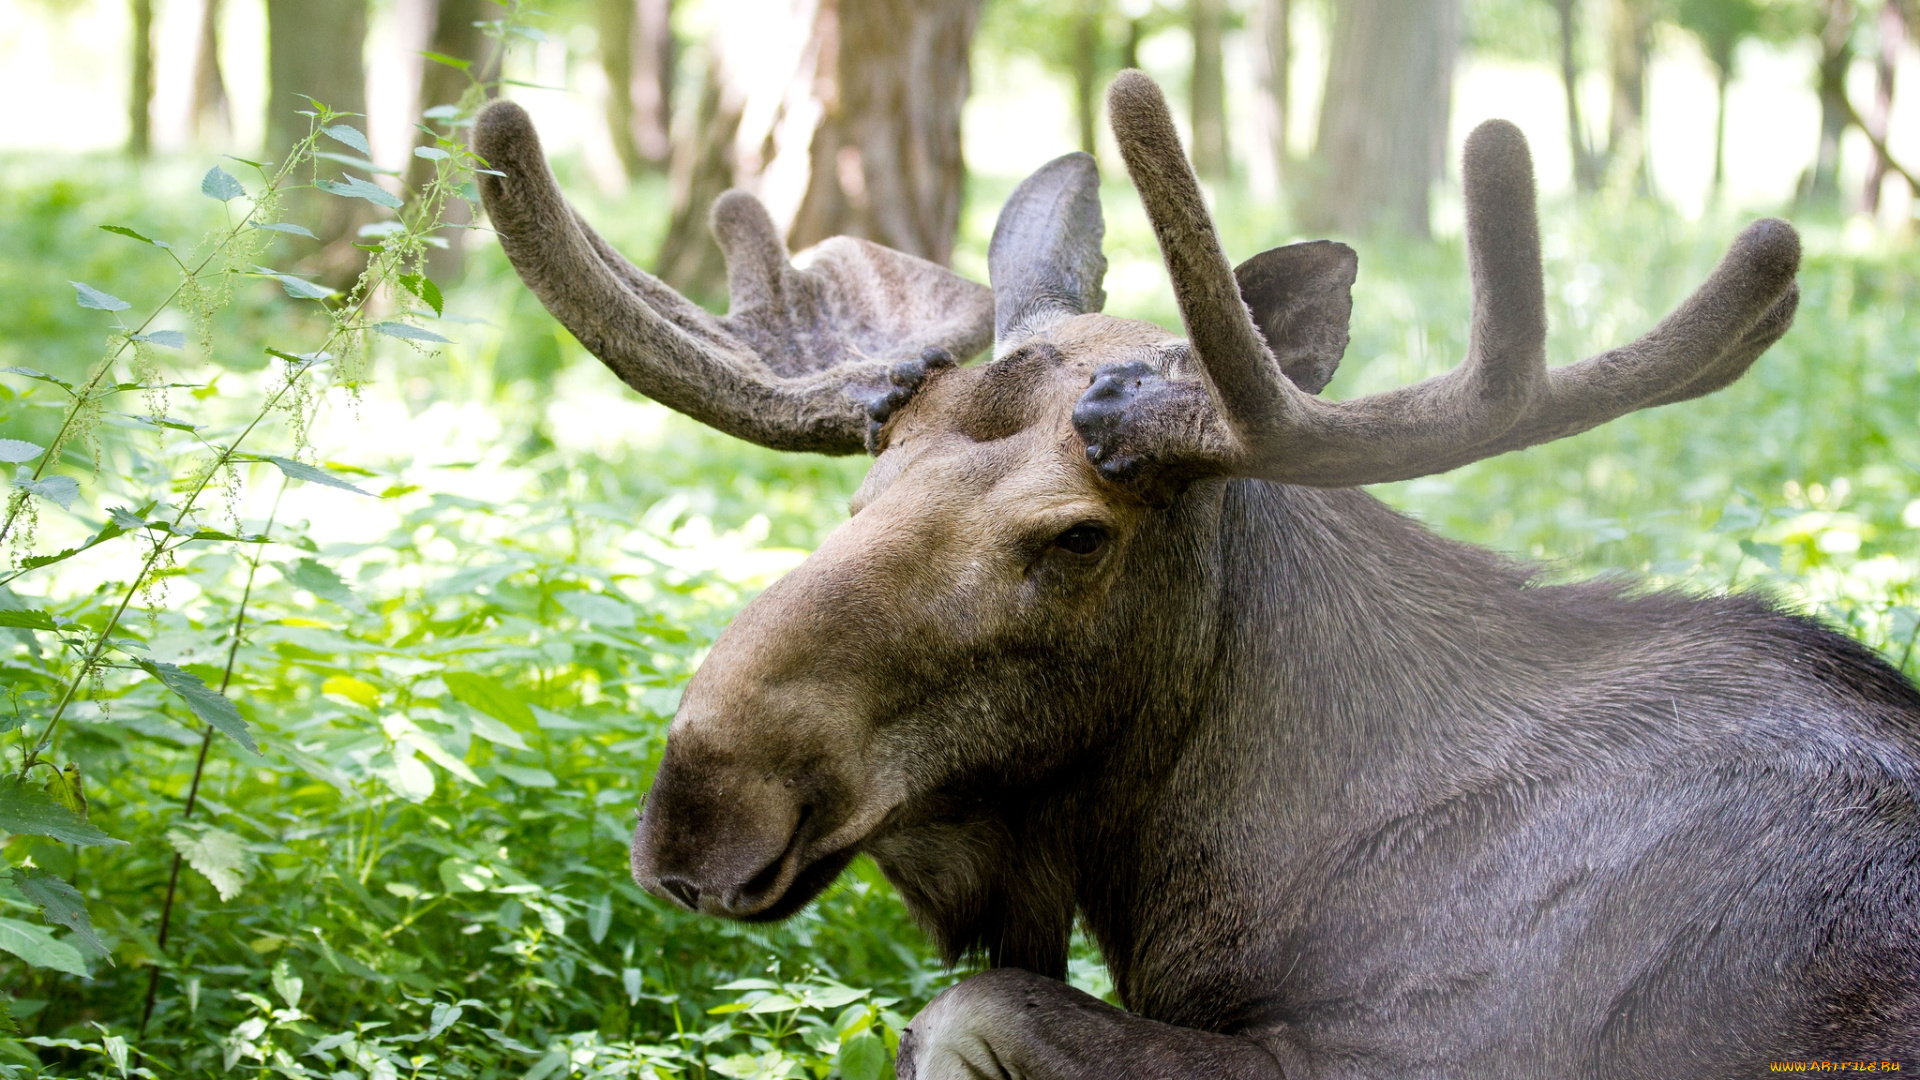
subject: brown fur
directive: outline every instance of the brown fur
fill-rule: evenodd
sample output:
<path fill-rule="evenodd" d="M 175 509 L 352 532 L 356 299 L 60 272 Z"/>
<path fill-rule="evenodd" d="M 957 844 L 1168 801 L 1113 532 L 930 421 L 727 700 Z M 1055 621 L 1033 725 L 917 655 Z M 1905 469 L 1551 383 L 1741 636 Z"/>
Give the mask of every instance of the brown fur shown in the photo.
<path fill-rule="evenodd" d="M 1353 253 L 1335 245 L 1296 245 L 1229 269 L 1156 88 L 1135 72 L 1116 81 L 1110 112 L 1167 258 L 1189 337 L 1099 314 L 1097 205 L 1088 161 L 1052 165 L 1015 193 L 992 257 L 1000 311 L 994 363 L 958 368 L 979 310 L 922 333 L 890 306 L 934 317 L 868 249 L 831 248 L 824 278 L 791 270 L 758 206 L 737 198 L 715 211 L 735 272 L 735 322 L 707 319 L 595 244 L 545 184 L 493 184 L 496 223 L 529 284 L 610 364 L 676 407 L 701 393 L 742 397 L 684 406 L 761 439 L 842 448 L 857 430 L 877 455 L 841 529 L 736 617 L 688 686 L 633 844 L 634 877 L 653 893 L 719 916 L 766 921 L 795 913 L 861 852 L 870 853 L 949 960 L 976 953 L 996 968 L 947 990 L 914 1019 L 900 1047 L 899 1075 L 914 1078 L 1730 1076 L 1761 1072 L 1769 1059 L 1916 1059 L 1920 1035 L 1920 692 L 1860 645 L 1756 599 L 1631 594 L 1615 583 L 1540 587 L 1526 566 L 1437 537 L 1345 484 L 1436 470 L 1714 389 L 1737 377 L 1792 320 L 1797 241 L 1782 222 L 1752 226 L 1696 296 L 1638 343 L 1567 368 L 1543 368 L 1540 267 L 1525 144 L 1510 126 L 1484 127 L 1470 139 L 1466 169 L 1474 352 L 1459 372 L 1404 390 L 1334 406 L 1309 396 L 1343 350 Z M 1075 918 L 1098 940 L 1126 1011 L 1062 983 Z M 495 108 L 481 135 L 513 177 L 533 176 L 516 118 Z M 894 363 L 851 359 L 860 327 L 888 327 Z M 929 267 L 924 282 L 972 298 Z"/>

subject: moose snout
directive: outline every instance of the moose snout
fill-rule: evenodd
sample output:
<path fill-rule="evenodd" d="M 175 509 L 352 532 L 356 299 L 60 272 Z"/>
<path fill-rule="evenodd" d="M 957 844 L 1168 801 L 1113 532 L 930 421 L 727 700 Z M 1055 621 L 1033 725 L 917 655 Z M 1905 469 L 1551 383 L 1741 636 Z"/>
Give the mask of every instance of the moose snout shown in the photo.
<path fill-rule="evenodd" d="M 715 760 L 699 754 L 677 753 L 671 744 L 636 828 L 631 849 L 631 867 L 636 883 L 653 894 L 690 910 L 735 919 L 752 919 L 776 907 L 801 869 L 817 814 L 806 798 L 817 787 L 771 770 Z"/>

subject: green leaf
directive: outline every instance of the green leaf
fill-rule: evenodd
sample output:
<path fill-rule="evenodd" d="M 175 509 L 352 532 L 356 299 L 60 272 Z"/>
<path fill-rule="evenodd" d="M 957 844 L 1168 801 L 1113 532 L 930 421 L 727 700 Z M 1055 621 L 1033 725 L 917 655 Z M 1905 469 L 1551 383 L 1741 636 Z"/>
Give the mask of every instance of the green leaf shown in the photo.
<path fill-rule="evenodd" d="M 609 930 L 612 916 L 612 904 L 611 895 L 607 893 L 600 893 L 588 901 L 586 908 L 587 924 L 591 941 L 597 945 L 601 943 Z"/>
<path fill-rule="evenodd" d="M 292 974 L 286 959 L 282 957 L 273 966 L 270 973 L 272 987 L 290 1009 L 296 1008 L 301 1000 L 304 982 L 301 978 Z"/>
<path fill-rule="evenodd" d="M 205 827 L 197 830 L 175 827 L 167 831 L 168 840 L 179 854 L 214 886 L 222 901 L 229 900 L 238 894 L 251 875 L 247 866 L 245 843 L 239 836 L 215 827 Z"/>
<path fill-rule="evenodd" d="M 362 154 L 371 157 L 371 150 L 367 138 L 363 133 L 347 124 L 335 124 L 321 129 L 322 133 L 333 139 L 358 151 Z"/>
<path fill-rule="evenodd" d="M 36 481 L 25 466 L 19 466 L 14 479 L 14 485 L 57 505 L 63 510 L 69 509 L 81 491 L 77 480 L 64 476 L 49 476 Z"/>
<path fill-rule="evenodd" d="M 521 697 L 507 686 L 492 678 L 468 672 L 451 671 L 443 673 L 441 677 L 454 697 L 461 702 L 493 718 L 516 728 L 530 728 L 536 726 L 533 714 Z"/>
<path fill-rule="evenodd" d="M 279 568 L 289 583 L 343 607 L 358 608 L 362 607 L 348 585 L 337 572 L 309 557 L 304 557 L 291 563 L 280 564 Z"/>
<path fill-rule="evenodd" d="M 115 845 L 124 843 L 85 823 L 70 810 L 54 802 L 44 791 L 16 780 L 0 780 L 0 831 L 14 834 L 43 836 L 62 842 L 83 846 Z"/>
<path fill-rule="evenodd" d="M 497 774 L 522 787 L 537 788 L 553 788 L 557 786 L 557 778 L 547 770 L 535 767 L 526 767 L 496 762 L 491 766 Z"/>
<path fill-rule="evenodd" d="M 83 543 L 49 555 L 28 557 L 20 562 L 24 569 L 35 569 L 63 561 L 100 544 L 123 535 L 127 530 L 114 520 L 109 520 L 100 531 Z"/>
<path fill-rule="evenodd" d="M 96 289 L 84 283 L 70 280 L 69 284 L 77 290 L 77 304 L 84 308 L 113 312 L 127 309 L 131 304 L 112 295 Z"/>
<path fill-rule="evenodd" d="M 204 176 L 200 186 L 201 193 L 224 202 L 228 202 L 235 198 L 244 197 L 246 193 L 239 181 L 216 164 Z"/>
<path fill-rule="evenodd" d="M 1782 547 L 1778 544 L 1768 543 L 1760 543 L 1749 540 L 1740 540 L 1739 547 L 1745 555 L 1760 562 L 1776 572 L 1781 570 Z"/>
<path fill-rule="evenodd" d="M 132 335 L 132 340 L 145 342 L 176 350 L 183 349 L 186 344 L 186 338 L 183 332 L 175 330 L 161 330 L 148 333 Z"/>
<path fill-rule="evenodd" d="M 419 55 L 432 62 L 464 71 L 470 70 L 471 61 L 458 58 L 432 51 L 422 51 Z"/>
<path fill-rule="evenodd" d="M 884 1041 L 871 1032 L 862 1032 L 842 1042 L 835 1060 L 844 1080 L 879 1080 L 887 1062 L 887 1054 Z"/>
<path fill-rule="evenodd" d="M 401 284 L 431 307 L 437 317 L 443 313 L 443 297 L 437 285 L 423 274 L 406 274 L 399 277 Z"/>
<path fill-rule="evenodd" d="M 87 976 L 88 972 L 82 956 L 73 946 L 58 940 L 46 928 L 0 916 L 0 949 L 13 954 L 33 966 L 52 969 L 83 977 Z"/>
<path fill-rule="evenodd" d="M 36 630 L 55 630 L 56 625 L 52 617 L 43 611 L 31 609 L 23 610 L 0 610 L 0 627 L 22 628 Z"/>
<path fill-rule="evenodd" d="M 254 224 L 252 228 L 308 237 L 312 239 L 319 239 L 310 230 L 296 223 L 277 223 Z"/>
<path fill-rule="evenodd" d="M 197 718 L 225 734 L 254 754 L 259 754 L 259 748 L 238 710 L 225 695 L 209 687 L 196 675 L 172 664 L 158 661 L 142 660 L 137 664 L 182 699 Z"/>
<path fill-rule="evenodd" d="M 74 389 L 71 383 L 35 369 L 19 366 L 0 367 L 0 372 L 4 372 L 18 374 L 28 378 L 60 386 L 70 391 Z"/>
<path fill-rule="evenodd" d="M 291 275 L 256 266 L 254 270 L 254 275 L 272 278 L 279 281 L 288 295 L 297 299 L 324 299 L 336 294 L 338 290 Z"/>
<path fill-rule="evenodd" d="M 269 456 L 267 460 L 274 464 L 284 475 L 290 478 L 319 484 L 372 497 L 370 493 L 329 472 L 297 461 L 276 456 Z"/>
<path fill-rule="evenodd" d="M 30 461 L 44 452 L 44 448 L 36 444 L 22 440 L 12 439 L 0 439 L 0 462 L 15 463 Z"/>
<path fill-rule="evenodd" d="M 638 1004 L 643 988 L 643 977 L 640 969 L 628 967 L 621 971 L 623 987 L 628 997 L 630 1006 Z"/>
<path fill-rule="evenodd" d="M 451 339 L 430 331 L 401 322 L 388 321 L 373 324 L 368 328 L 385 335 L 406 340 L 440 343 L 451 343 Z"/>
<path fill-rule="evenodd" d="M 455 119 L 461 116 L 461 111 L 457 106 L 449 104 L 437 106 L 424 110 L 422 114 L 424 118 L 436 120 L 448 120 Z"/>
<path fill-rule="evenodd" d="M 528 746 L 519 733 L 504 723 L 486 714 L 477 712 L 469 715 L 469 720 L 472 725 L 474 734 L 493 743 L 520 750 L 527 750 Z"/>
<path fill-rule="evenodd" d="M 99 225 L 101 230 L 131 238 L 164 249 L 173 246 L 166 242 L 155 240 L 127 227 L 115 225 Z"/>
<path fill-rule="evenodd" d="M 379 186 L 356 177 L 346 176 L 344 182 L 323 180 L 317 181 L 317 186 L 324 190 L 343 197 L 362 199 L 380 206 L 392 209 L 397 209 L 402 206 L 402 200 Z"/>
<path fill-rule="evenodd" d="M 39 908 L 44 918 L 50 923 L 72 931 L 73 938 L 97 955 L 104 957 L 110 953 L 93 929 L 84 898 L 72 885 L 55 875 L 39 868 L 14 868 L 11 872 L 12 880 L 22 895 Z"/>
<path fill-rule="evenodd" d="M 460 1019 L 464 1010 L 458 1005 L 437 1002 L 433 1007 L 430 1018 L 430 1027 L 427 1033 L 427 1039 L 436 1038 Z"/>
<path fill-rule="evenodd" d="M 566 1069 L 570 1061 L 570 1054 L 562 1048 L 548 1053 L 532 1066 L 524 1076 L 523 1080 L 545 1080 L 549 1077 Z"/>
<path fill-rule="evenodd" d="M 435 147 L 419 146 L 413 150 L 414 157 L 435 161 L 444 160 L 450 157 L 449 153 Z"/>

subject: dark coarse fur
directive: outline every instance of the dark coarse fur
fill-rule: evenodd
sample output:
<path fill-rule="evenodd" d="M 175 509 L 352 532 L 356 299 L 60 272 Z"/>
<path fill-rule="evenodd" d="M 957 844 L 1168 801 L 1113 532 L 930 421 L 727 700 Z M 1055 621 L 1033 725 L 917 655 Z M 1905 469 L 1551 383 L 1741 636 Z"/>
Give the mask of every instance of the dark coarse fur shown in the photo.
<path fill-rule="evenodd" d="M 1039 784 L 986 797 L 980 778 L 964 778 L 968 812 L 889 837 L 872 850 L 949 956 L 979 948 L 995 961 L 1061 979 L 1072 912 L 1083 912 L 1131 1012 L 1169 1025 L 1252 1038 L 1301 1076 L 1749 1076 L 1773 1060 L 1916 1059 L 1920 1022 L 1920 692 L 1859 643 L 1752 597 L 1629 596 L 1618 583 L 1532 586 L 1528 568 L 1433 536 L 1365 495 L 1234 480 L 1195 486 L 1174 506 L 1140 561 L 1165 575 L 1141 584 L 1142 621 L 1154 595 L 1204 598 L 1204 619 L 1167 623 L 1135 685 L 1106 685 L 1078 704 L 1114 714 L 1100 747 Z M 1083 1046 L 1034 1056 L 1032 1075 L 1086 1076 Z M 1198 674 L 1173 694 L 1163 688 L 1170 669 Z"/>
<path fill-rule="evenodd" d="M 832 240 L 794 266 L 764 209 L 743 193 L 722 198 L 714 225 L 731 264 L 733 309 L 715 319 L 618 258 L 560 199 L 523 113 L 494 105 L 475 136 L 499 171 L 481 186 L 510 258 L 556 315 L 638 390 L 767 447 L 877 454 L 848 522 L 737 616 L 688 685 L 631 850 L 636 881 L 675 904 L 741 920 L 781 919 L 802 908 L 861 850 L 873 856 L 951 961 L 974 952 L 992 967 L 938 995 L 902 1034 L 901 1080 L 1211 1077 L 1727 1077 L 1763 1073 L 1772 1061 L 1920 1061 L 1920 692 L 1860 644 L 1757 598 L 1638 593 L 1617 582 L 1545 587 L 1529 567 L 1435 536 L 1352 486 L 1444 470 L 1726 386 L 1791 325 L 1799 240 L 1786 222 L 1755 222 L 1696 294 L 1637 342 L 1549 369 L 1530 158 L 1518 128 L 1492 121 L 1469 136 L 1462 174 L 1474 328 L 1462 367 L 1425 383 L 1339 403 L 1315 398 L 1344 352 L 1357 256 L 1330 241 L 1288 246 L 1230 268 L 1157 87 L 1127 72 L 1109 97 L 1116 135 L 1165 255 L 1188 338 L 1102 314 L 1102 226 L 1092 159 L 1061 158 L 1015 190 L 988 253 L 993 295 L 939 268 L 858 241 Z M 1097 938 L 1126 1010 L 1063 982 L 1076 919 Z M 957 365 L 993 338 L 994 361 Z"/>

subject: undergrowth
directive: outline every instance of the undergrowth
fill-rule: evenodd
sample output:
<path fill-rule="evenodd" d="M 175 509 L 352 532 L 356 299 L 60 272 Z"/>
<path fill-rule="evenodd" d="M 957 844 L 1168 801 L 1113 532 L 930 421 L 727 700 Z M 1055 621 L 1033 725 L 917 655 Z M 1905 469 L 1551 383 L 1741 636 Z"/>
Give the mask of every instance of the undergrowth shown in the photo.
<path fill-rule="evenodd" d="M 1 572 L 0 1075 L 464 1077 L 884 1076 L 904 1018 L 949 981 L 870 862 L 789 923 L 756 930 L 687 915 L 643 895 L 627 879 L 626 842 L 682 685 L 729 616 L 836 524 L 863 463 L 756 451 L 632 398 L 542 313 L 481 231 L 458 237 L 468 266 L 459 283 L 428 278 L 450 199 L 473 199 L 464 127 L 487 89 L 477 85 L 462 106 L 426 116 L 434 180 L 409 192 L 371 170 L 356 122 L 313 102 L 313 133 L 274 164 L 74 165 L 55 176 L 0 163 L 0 457 L 17 467 L 1 528 L 10 561 Z M 1830 620 L 1913 668 L 1920 400 L 1914 262 L 1904 243 L 1812 223 L 1797 328 L 1730 391 L 1618 422 L 1579 438 L 1380 491 L 1442 532 L 1542 561 L 1546 577 L 1625 571 L 1693 591 L 1759 588 Z M 1641 332 L 1705 274 L 1738 222 L 1682 222 L 1655 205 L 1603 201 L 1550 207 L 1546 229 L 1554 360 L 1574 359 Z M 1467 296 L 1459 244 L 1362 240 L 1353 347 L 1331 393 L 1347 397 L 1444 370 L 1464 354 Z M 364 274 L 339 287 L 286 270 L 318 247 L 278 211 L 287 192 L 314 186 L 368 204 Z M 1109 185 L 1112 311 L 1173 321 L 1156 253 L 1129 190 Z M 587 209 L 628 251 L 646 252 L 665 214 L 657 185 Z M 1286 221 L 1227 191 L 1220 202 L 1232 255 L 1288 240 Z M 958 265 L 978 270 L 997 197 L 976 184 Z M 1104 990 L 1092 952 L 1078 948 L 1075 981 Z M 495 35 L 535 34 L 509 17 Z"/>

